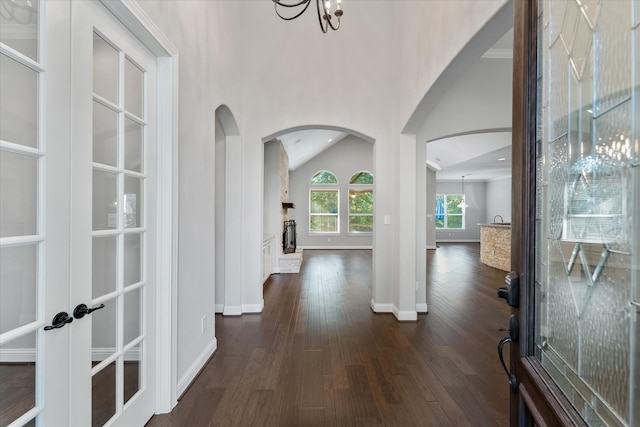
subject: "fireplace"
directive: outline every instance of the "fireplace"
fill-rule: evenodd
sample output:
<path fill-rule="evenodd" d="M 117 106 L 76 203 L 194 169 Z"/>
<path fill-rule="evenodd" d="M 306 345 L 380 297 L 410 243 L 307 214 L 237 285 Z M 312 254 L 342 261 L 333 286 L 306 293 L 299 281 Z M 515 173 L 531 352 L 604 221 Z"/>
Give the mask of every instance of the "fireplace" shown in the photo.
<path fill-rule="evenodd" d="M 283 253 L 287 254 L 296 252 L 296 220 L 288 220 L 284 221 L 283 242 Z"/>

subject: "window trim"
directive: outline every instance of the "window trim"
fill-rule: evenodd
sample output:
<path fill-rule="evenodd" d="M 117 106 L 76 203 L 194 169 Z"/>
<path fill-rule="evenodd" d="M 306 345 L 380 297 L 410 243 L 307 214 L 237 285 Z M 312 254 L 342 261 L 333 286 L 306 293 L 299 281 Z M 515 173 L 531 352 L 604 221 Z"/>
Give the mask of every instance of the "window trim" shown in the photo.
<path fill-rule="evenodd" d="M 434 224 L 436 231 L 461 232 L 466 231 L 466 208 L 462 208 L 462 214 L 447 214 L 446 212 L 447 198 L 451 196 L 455 196 L 463 198 L 463 194 L 451 193 L 436 193 L 436 198 L 435 203 L 437 207 L 437 200 L 438 196 L 444 196 L 444 201 L 443 199 L 445 212 L 444 224 L 445 226 L 441 228 L 437 227 L 437 224 Z M 448 216 L 460 216 L 462 219 L 462 228 L 449 228 L 446 226 L 448 223 Z M 434 220 L 437 221 L 436 214 L 434 211 Z"/>
<path fill-rule="evenodd" d="M 338 236 L 341 234 L 340 229 L 340 187 L 334 184 L 312 184 L 309 189 L 308 220 L 308 236 Z M 311 196 L 314 191 L 317 192 L 333 192 L 337 193 L 337 213 L 311 213 Z M 312 231 L 311 224 L 312 216 L 335 216 L 337 219 L 337 231 Z"/>

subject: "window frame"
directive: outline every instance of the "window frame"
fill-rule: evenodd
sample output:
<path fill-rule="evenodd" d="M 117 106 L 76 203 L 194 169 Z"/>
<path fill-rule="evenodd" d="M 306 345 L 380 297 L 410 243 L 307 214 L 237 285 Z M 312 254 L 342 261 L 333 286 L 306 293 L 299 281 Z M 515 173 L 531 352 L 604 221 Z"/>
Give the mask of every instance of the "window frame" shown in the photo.
<path fill-rule="evenodd" d="M 446 212 L 447 200 L 450 197 L 458 197 L 464 201 L 464 197 L 462 194 L 450 193 L 436 193 L 435 202 L 435 209 L 437 206 L 437 200 L 439 196 L 443 196 L 444 210 L 444 227 L 438 227 L 437 223 L 438 220 L 436 216 L 438 214 L 434 212 L 435 226 L 436 231 L 466 231 L 466 208 L 462 207 L 462 211 L 461 214 L 449 214 Z M 449 216 L 461 217 L 461 228 L 448 228 L 448 220 Z"/>
<path fill-rule="evenodd" d="M 328 170 L 321 170 L 313 174 L 309 182 L 308 215 L 308 236 L 340 236 L 340 185 L 336 174 Z M 312 194 L 315 192 L 329 192 L 336 193 L 336 212 L 318 213 L 312 212 Z M 312 218 L 319 216 L 336 217 L 336 231 L 312 231 Z M 313 179 L 319 174 L 324 172 L 329 173 L 336 179 L 336 183 L 313 183 Z"/>
<path fill-rule="evenodd" d="M 355 172 L 351 177 L 348 187 L 347 218 L 347 231 L 349 236 L 372 236 L 374 229 L 374 206 L 372 206 L 371 213 L 351 213 L 351 207 L 352 200 L 351 193 L 353 191 L 370 191 L 373 200 L 374 194 L 373 174 L 371 172 L 364 170 Z M 351 228 L 351 217 L 371 217 L 371 231 L 353 231 Z M 353 184 L 354 177 L 361 173 L 366 173 L 372 176 L 372 184 Z"/>

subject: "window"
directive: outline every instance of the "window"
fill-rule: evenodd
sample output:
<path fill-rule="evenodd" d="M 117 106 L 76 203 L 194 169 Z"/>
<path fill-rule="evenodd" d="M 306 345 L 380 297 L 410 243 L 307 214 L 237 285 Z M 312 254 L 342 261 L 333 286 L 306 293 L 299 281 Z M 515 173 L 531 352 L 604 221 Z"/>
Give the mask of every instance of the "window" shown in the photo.
<path fill-rule="evenodd" d="M 463 198 L 462 195 L 456 194 L 442 195 L 444 194 L 436 194 L 436 208 L 435 213 L 436 225 L 436 229 L 465 229 L 464 212 L 464 208 L 457 206 L 462 203 Z"/>
<path fill-rule="evenodd" d="M 353 175 L 350 180 L 349 193 L 349 233 L 373 233 L 373 175 L 365 171 L 360 171 Z"/>
<path fill-rule="evenodd" d="M 339 190 L 337 186 L 338 181 L 335 175 L 328 171 L 320 171 L 313 176 L 310 182 L 313 188 L 310 188 L 309 205 L 309 233 L 339 233 Z"/>

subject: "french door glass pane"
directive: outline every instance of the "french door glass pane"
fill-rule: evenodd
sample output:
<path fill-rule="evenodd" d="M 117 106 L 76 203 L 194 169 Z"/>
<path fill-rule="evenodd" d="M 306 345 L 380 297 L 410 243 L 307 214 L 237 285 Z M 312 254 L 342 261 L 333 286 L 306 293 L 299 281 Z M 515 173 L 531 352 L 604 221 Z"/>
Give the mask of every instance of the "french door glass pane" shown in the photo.
<path fill-rule="evenodd" d="M 104 302 L 105 307 L 92 313 L 91 312 L 92 328 L 92 361 L 93 365 L 107 358 L 116 352 L 117 337 L 116 333 L 117 317 L 117 297 Z"/>
<path fill-rule="evenodd" d="M 22 145 L 34 148 L 38 146 L 38 72 L 15 60 L 3 54 L 0 54 L 0 113 L 2 117 L 0 121 L 0 140 Z"/>
<path fill-rule="evenodd" d="M 138 337 L 141 332 L 141 296 L 142 288 L 138 288 L 124 294 L 124 340 L 123 342 L 125 346 Z"/>
<path fill-rule="evenodd" d="M 119 52 L 110 44 L 99 35 L 94 32 L 93 51 L 93 89 L 94 93 L 117 105 L 119 100 L 118 94 L 119 72 Z"/>
<path fill-rule="evenodd" d="M 142 172 L 143 163 L 142 165 L 143 155 L 143 126 L 137 122 L 128 118 L 125 118 L 125 139 L 124 168 L 131 171 L 138 172 Z"/>
<path fill-rule="evenodd" d="M 631 411 L 630 402 L 639 401 L 637 363 L 640 342 L 637 315 L 633 300 L 639 279 L 640 221 L 639 197 L 640 191 L 638 128 L 640 109 L 638 82 L 631 77 L 638 74 L 639 28 L 632 26 L 633 10 L 639 6 L 636 0 L 589 2 L 550 2 L 541 0 L 537 3 L 543 11 L 540 38 L 538 89 L 538 142 L 542 148 L 537 166 L 536 211 L 536 356 L 578 411 L 590 425 L 638 425 L 640 413 Z"/>
<path fill-rule="evenodd" d="M 93 175 L 93 230 L 102 230 L 118 228 L 119 215 L 118 208 L 118 185 L 117 175 L 113 173 L 94 170 Z"/>
<path fill-rule="evenodd" d="M 111 166 L 117 166 L 118 156 L 118 116 L 117 112 L 95 101 L 93 104 L 93 162 Z"/>
<path fill-rule="evenodd" d="M 141 368 L 142 354 L 142 346 L 138 344 L 125 353 L 124 370 L 124 402 L 126 403 L 130 398 L 134 396 L 137 391 L 141 389 L 142 372 Z"/>
<path fill-rule="evenodd" d="M 38 159 L 31 156 L 4 151 L 0 151 L 0 171 L 2 171 L 2 179 L 0 183 L 0 220 L 0 237 L 7 237 L 37 234 L 37 211 L 38 183 Z"/>
<path fill-rule="evenodd" d="M 125 61 L 125 110 L 130 113 L 140 118 L 143 118 L 143 90 L 144 76 L 142 71 L 128 58 Z"/>
<path fill-rule="evenodd" d="M 112 362 L 107 366 L 92 377 L 92 427 L 98 427 L 102 426 L 116 414 L 116 362 Z"/>
<path fill-rule="evenodd" d="M 132 285 L 141 281 L 142 238 L 140 233 L 128 234 L 124 236 L 124 286 Z"/>
<path fill-rule="evenodd" d="M 11 247 L 0 248 L 0 334 L 4 333 L 37 320 L 37 261 L 38 245 L 31 244 Z"/>
<path fill-rule="evenodd" d="M 142 197 L 143 195 L 143 179 L 129 176 L 125 176 L 124 181 L 124 217 L 125 221 L 124 226 L 126 228 L 135 228 L 144 226 L 141 220 L 141 209 L 144 205 Z"/>
<path fill-rule="evenodd" d="M 99 297 L 115 291 L 117 284 L 117 275 L 118 267 L 116 253 L 117 255 L 117 237 L 113 236 L 105 237 L 94 237 L 92 247 L 92 298 L 95 299 Z"/>
<path fill-rule="evenodd" d="M 2 13 L 0 13 L 0 42 L 5 44 L 15 50 L 35 61 L 38 61 L 38 50 L 39 20 L 40 14 L 39 8 L 40 4 L 39 0 L 13 0 L 10 2 L 2 2 Z"/>
<path fill-rule="evenodd" d="M 8 342 L 0 346 L 0 394 L 1 398 L 0 411 L 0 426 L 7 426 L 30 410 L 35 407 L 36 399 L 36 351 L 37 345 L 36 336 L 37 332 L 32 332 L 22 337 Z"/>

